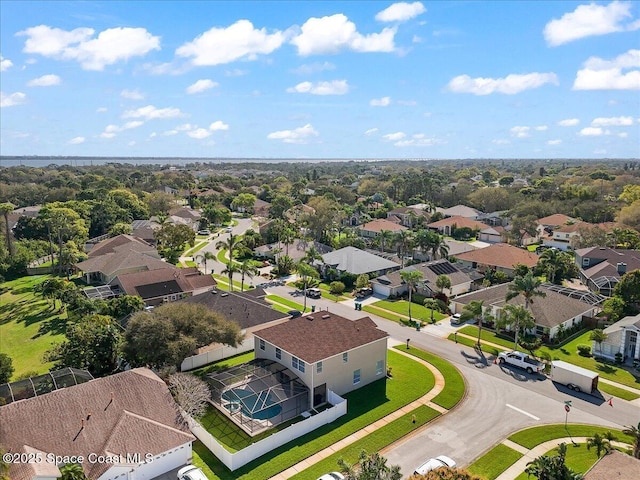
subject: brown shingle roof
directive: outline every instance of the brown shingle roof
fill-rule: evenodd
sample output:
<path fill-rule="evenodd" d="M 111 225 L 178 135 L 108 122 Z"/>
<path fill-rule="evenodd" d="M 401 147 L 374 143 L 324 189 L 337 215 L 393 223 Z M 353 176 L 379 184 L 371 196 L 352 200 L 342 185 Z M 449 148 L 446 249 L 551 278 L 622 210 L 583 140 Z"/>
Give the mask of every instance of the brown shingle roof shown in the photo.
<path fill-rule="evenodd" d="M 568 222 L 573 222 L 577 221 L 573 218 L 563 214 L 553 214 L 536 220 L 536 224 L 547 226 L 558 226 L 566 224 Z"/>
<path fill-rule="evenodd" d="M 100 272 L 108 277 L 116 274 L 121 271 L 131 271 L 132 269 L 148 271 L 160 269 L 177 268 L 155 257 L 151 252 L 125 251 L 120 253 L 119 252 L 111 253 L 90 258 L 74 265 L 80 270 L 86 273 L 95 272 Z"/>
<path fill-rule="evenodd" d="M 147 368 L 138 368 L 129 371 L 98 379 L 0 407 L 0 437 L 6 450 L 12 452 L 23 452 L 28 447 L 59 455 L 85 455 L 84 471 L 91 478 L 97 478 L 112 465 L 102 463 L 89 463 L 86 457 L 90 452 L 100 455 L 121 455 L 139 453 L 143 456 L 148 453 L 156 455 L 195 440 L 185 425 L 167 387 L 162 380 Z M 12 467 L 8 475 L 14 480 L 30 480 L 33 472 Z"/>
<path fill-rule="evenodd" d="M 632 456 L 614 450 L 600 458 L 590 470 L 584 475 L 583 480 L 636 480 L 640 478 L 640 461 Z"/>
<path fill-rule="evenodd" d="M 377 219 L 360 226 L 359 229 L 379 233 L 382 231 L 390 231 L 394 232 L 407 230 L 407 227 L 385 219 Z"/>
<path fill-rule="evenodd" d="M 481 222 L 464 217 L 460 216 L 452 216 L 426 225 L 431 228 L 441 228 L 447 226 L 452 226 L 454 225 L 458 228 L 463 228 L 467 227 L 473 230 L 481 230 L 487 227 L 488 225 Z"/>
<path fill-rule="evenodd" d="M 153 298 L 162 295 L 162 291 L 163 285 L 175 282 L 182 292 L 190 292 L 196 289 L 207 287 L 214 287 L 216 282 L 211 275 L 203 275 L 194 267 L 179 269 L 168 266 L 172 268 L 157 269 L 155 270 L 120 275 L 117 277 L 124 291 L 129 295 L 140 295 L 138 290 L 142 287 L 154 286 L 153 291 L 148 291 L 149 289 L 145 289 L 147 296 L 142 298 Z M 177 293 L 173 291 L 169 293 Z"/>
<path fill-rule="evenodd" d="M 539 257 L 534 253 L 526 250 L 503 243 L 498 243 L 488 247 L 457 255 L 458 259 L 485 265 L 511 269 L 518 264 L 522 264 L 528 267 L 532 267 L 536 265 Z"/>
<path fill-rule="evenodd" d="M 131 235 L 123 234 L 115 237 L 104 240 L 96 244 L 88 253 L 88 257 L 91 258 L 111 253 L 120 252 L 127 250 L 141 252 L 156 252 L 156 248 L 139 238 Z"/>
<path fill-rule="evenodd" d="M 353 321 L 326 311 L 320 311 L 312 314 L 296 318 L 280 324 L 260 330 L 254 335 L 309 363 L 313 363 L 349 351 L 353 349 L 388 337 L 387 333 L 378 329 L 375 323 L 368 317 L 363 318 Z"/>

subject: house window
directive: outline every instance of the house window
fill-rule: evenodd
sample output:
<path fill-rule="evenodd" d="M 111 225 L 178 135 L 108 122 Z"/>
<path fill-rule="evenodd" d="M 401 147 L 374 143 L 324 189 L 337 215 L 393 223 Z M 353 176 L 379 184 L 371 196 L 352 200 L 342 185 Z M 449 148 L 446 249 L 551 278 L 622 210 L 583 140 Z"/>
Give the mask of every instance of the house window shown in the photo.
<path fill-rule="evenodd" d="M 265 350 L 265 341 L 262 339 L 260 339 L 259 342 L 259 346 L 260 350 Z"/>
<path fill-rule="evenodd" d="M 360 383 L 361 379 L 361 370 L 359 369 L 353 371 L 353 383 L 354 385 Z"/>
<path fill-rule="evenodd" d="M 382 360 L 378 360 L 376 364 L 376 375 L 381 375 L 383 372 L 383 362 Z"/>
<path fill-rule="evenodd" d="M 343 362 L 346 363 L 348 362 L 348 352 L 344 352 L 342 358 L 343 356 Z"/>
<path fill-rule="evenodd" d="M 582 258 L 582 265 L 585 266 L 589 266 L 590 263 L 590 259 L 588 258 Z"/>
<path fill-rule="evenodd" d="M 282 355 L 282 352 L 280 348 L 276 348 L 275 355 L 277 359 L 281 359 Z"/>
<path fill-rule="evenodd" d="M 321 374 L 323 370 L 323 363 L 322 361 L 318 361 L 316 365 L 316 373 Z"/>
<path fill-rule="evenodd" d="M 298 370 L 303 373 L 305 372 L 305 362 L 301 360 L 294 356 L 292 356 L 292 366 L 293 368 Z"/>
<path fill-rule="evenodd" d="M 536 335 L 538 336 L 542 336 L 544 333 L 544 327 L 537 325 L 536 328 Z"/>

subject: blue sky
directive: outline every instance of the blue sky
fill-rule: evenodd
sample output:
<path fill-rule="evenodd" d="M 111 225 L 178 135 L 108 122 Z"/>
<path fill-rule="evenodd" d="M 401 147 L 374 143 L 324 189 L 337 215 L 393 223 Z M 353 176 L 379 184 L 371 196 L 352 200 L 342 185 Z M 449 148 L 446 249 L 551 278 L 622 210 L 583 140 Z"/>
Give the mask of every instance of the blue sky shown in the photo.
<path fill-rule="evenodd" d="M 48 2 L 3 0 L 0 4 L 1 103 L 0 116 L 1 155 L 140 156 L 195 157 L 314 158 L 640 158 L 640 2 L 493 1 L 383 2 L 354 1 L 336 2 L 162 1 Z"/>

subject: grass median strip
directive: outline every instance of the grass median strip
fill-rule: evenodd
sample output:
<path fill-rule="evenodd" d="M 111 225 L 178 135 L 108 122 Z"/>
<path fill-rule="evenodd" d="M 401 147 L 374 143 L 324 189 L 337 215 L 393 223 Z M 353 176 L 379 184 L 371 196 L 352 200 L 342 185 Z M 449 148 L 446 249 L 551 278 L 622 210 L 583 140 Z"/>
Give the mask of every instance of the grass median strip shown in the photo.
<path fill-rule="evenodd" d="M 554 424 L 529 428 L 515 433 L 508 437 L 508 439 L 526 448 L 531 449 L 538 445 L 547 441 L 559 438 L 564 438 L 569 436 L 565 428 L 564 424 Z M 592 425 L 580 424 L 569 424 L 568 429 L 572 437 L 591 437 L 596 433 L 604 434 L 609 431 L 613 432 L 619 442 L 632 443 L 631 437 L 622 433 L 620 430 Z"/>
<path fill-rule="evenodd" d="M 477 339 L 472 339 L 458 335 L 457 340 L 453 333 L 448 336 L 448 340 L 455 341 L 460 344 L 463 345 L 475 348 L 477 345 Z M 502 350 L 492 346 L 481 343 L 481 350 L 486 353 L 497 356 Z"/>
<path fill-rule="evenodd" d="M 472 473 L 488 480 L 494 480 L 524 455 L 503 444 L 498 444 L 488 452 L 476 460 L 466 468 Z"/>
<path fill-rule="evenodd" d="M 278 304 L 283 306 L 288 307 L 288 310 L 294 309 L 303 312 L 303 305 L 280 296 L 274 295 L 266 295 L 265 299 L 271 303 Z M 310 311 L 310 307 L 307 307 L 306 311 Z"/>

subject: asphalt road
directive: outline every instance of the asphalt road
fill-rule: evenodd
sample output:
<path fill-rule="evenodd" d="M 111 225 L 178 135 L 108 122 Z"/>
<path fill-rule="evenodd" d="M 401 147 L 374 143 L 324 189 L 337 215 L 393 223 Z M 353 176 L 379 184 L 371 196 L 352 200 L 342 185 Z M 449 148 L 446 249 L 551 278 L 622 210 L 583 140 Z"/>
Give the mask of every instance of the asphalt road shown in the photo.
<path fill-rule="evenodd" d="M 352 302 L 337 303 L 324 299 L 309 299 L 309 303 L 319 309 L 330 311 L 351 319 L 369 315 L 381 329 L 387 331 L 394 341 L 404 344 L 408 338 L 411 345 L 426 350 L 450 361 L 459 368 L 467 383 L 467 394 L 459 406 L 417 433 L 385 449 L 382 453 L 387 457 L 390 464 L 399 464 L 404 475 L 409 476 L 416 467 L 428 459 L 443 454 L 452 457 L 460 466 L 466 466 L 476 458 L 515 431 L 527 427 L 552 423 L 565 423 L 564 401 L 571 400 L 572 408 L 568 415 L 569 431 L 571 423 L 586 423 L 621 428 L 625 425 L 636 425 L 640 420 L 640 409 L 626 401 L 615 398 L 611 407 L 608 402 L 609 398 L 574 393 L 541 375 L 529 374 L 517 368 L 505 367 L 493 363 L 493 357 L 480 357 L 474 349 L 442 339 L 442 327 L 428 326 L 420 332 L 379 317 L 355 310 Z M 302 298 L 292 296 L 290 287 L 272 287 L 267 291 L 302 303 Z"/>
<path fill-rule="evenodd" d="M 208 251 L 217 256 L 218 250 L 215 245 L 220 241 L 228 239 L 230 233 L 223 232 L 218 235 L 216 234 L 211 235 L 209 243 L 201 249 L 198 253 L 201 254 Z M 232 232 L 235 235 L 242 235 L 253 226 L 253 220 L 250 218 L 234 218 L 239 224 L 233 227 Z M 226 266 L 216 260 L 209 260 L 207 263 L 206 273 L 220 273 L 224 270 Z"/>

